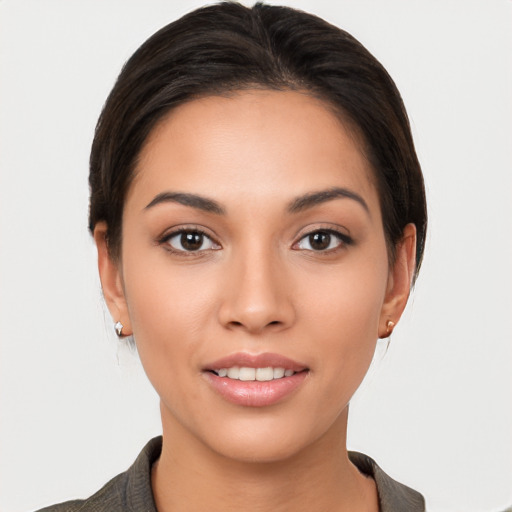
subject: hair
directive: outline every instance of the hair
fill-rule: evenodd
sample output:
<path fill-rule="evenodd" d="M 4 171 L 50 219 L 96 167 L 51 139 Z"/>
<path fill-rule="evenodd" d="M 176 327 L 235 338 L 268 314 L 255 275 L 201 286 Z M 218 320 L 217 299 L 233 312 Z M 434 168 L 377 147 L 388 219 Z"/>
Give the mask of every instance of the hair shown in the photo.
<path fill-rule="evenodd" d="M 148 39 L 125 64 L 105 104 L 97 125 L 90 158 L 90 205 L 89 228 L 92 232 L 99 221 L 107 223 L 107 240 L 111 256 L 116 258 L 120 255 L 123 210 L 126 193 L 134 176 L 140 152 L 148 136 L 160 120 L 175 107 L 202 96 L 227 94 L 248 89 L 291 90 L 303 91 L 321 99 L 338 113 L 343 121 L 355 126 L 363 141 L 364 152 L 372 168 L 380 201 L 385 237 L 392 262 L 396 246 L 402 240 L 404 227 L 411 222 L 417 228 L 416 277 L 423 257 L 427 222 L 426 200 L 422 173 L 415 150 L 407 114 L 400 95 L 393 81 L 382 65 L 351 35 L 316 16 L 290 8 L 257 3 L 252 9 L 233 2 L 224 2 L 195 10 L 161 29 Z"/>

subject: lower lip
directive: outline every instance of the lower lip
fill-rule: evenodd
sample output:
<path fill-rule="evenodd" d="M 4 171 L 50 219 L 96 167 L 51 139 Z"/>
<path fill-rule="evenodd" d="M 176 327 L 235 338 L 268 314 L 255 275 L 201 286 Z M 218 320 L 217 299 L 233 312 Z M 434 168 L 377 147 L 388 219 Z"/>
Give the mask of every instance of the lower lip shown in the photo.
<path fill-rule="evenodd" d="M 224 399 L 234 404 L 249 407 L 263 407 L 272 405 L 277 403 L 289 396 L 303 383 L 308 372 L 302 371 L 291 376 L 269 381 L 242 381 L 218 376 L 211 372 L 204 372 L 204 376 L 217 393 L 218 392 Z"/>

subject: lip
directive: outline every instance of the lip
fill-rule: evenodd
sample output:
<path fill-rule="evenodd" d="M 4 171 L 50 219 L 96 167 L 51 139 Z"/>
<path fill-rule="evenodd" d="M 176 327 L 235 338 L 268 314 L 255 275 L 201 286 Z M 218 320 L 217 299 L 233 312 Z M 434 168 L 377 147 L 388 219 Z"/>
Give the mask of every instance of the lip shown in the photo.
<path fill-rule="evenodd" d="M 248 407 L 264 407 L 276 404 L 293 394 L 302 384 L 309 372 L 306 366 L 281 355 L 270 353 L 254 355 L 246 353 L 237 353 L 217 360 L 206 366 L 203 371 L 203 376 L 215 392 L 227 401 L 236 405 Z M 218 376 L 212 371 L 224 368 L 229 368 L 234 366 L 254 368 L 279 367 L 296 371 L 292 376 L 268 381 L 241 381 Z"/>
<path fill-rule="evenodd" d="M 209 371 L 236 366 L 253 368 L 276 367 L 281 367 L 285 369 L 289 369 L 295 372 L 301 372 L 307 369 L 306 365 L 299 363 L 279 354 L 271 353 L 252 354 L 243 352 L 244 353 L 235 353 L 208 364 L 204 367 L 204 371 Z"/>

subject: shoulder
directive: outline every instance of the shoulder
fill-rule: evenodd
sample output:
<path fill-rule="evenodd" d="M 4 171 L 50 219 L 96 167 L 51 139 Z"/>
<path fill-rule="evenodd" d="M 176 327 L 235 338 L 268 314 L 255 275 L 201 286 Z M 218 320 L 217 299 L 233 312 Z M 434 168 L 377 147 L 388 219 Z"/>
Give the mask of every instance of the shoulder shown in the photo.
<path fill-rule="evenodd" d="M 125 487 L 126 473 L 122 473 L 111 480 L 97 492 L 87 499 L 69 501 L 47 507 L 37 512 L 103 512 L 110 511 L 114 512 L 118 511 L 125 510 L 125 501 L 123 498 L 122 488 Z"/>
<path fill-rule="evenodd" d="M 151 467 L 153 463 L 160 455 L 162 441 L 160 436 L 153 439 L 146 445 L 133 464 L 127 471 L 116 476 L 98 491 L 87 499 L 70 501 L 43 508 L 37 512 L 118 512 L 133 511 L 156 512 L 151 487 Z"/>
<path fill-rule="evenodd" d="M 398 482 L 385 473 L 377 464 L 373 459 L 359 452 L 349 452 L 349 457 L 352 463 L 364 474 L 372 477 L 375 481 L 379 498 L 379 503 L 381 512 L 425 512 L 425 501 L 422 495 L 418 492 L 405 485 Z"/>

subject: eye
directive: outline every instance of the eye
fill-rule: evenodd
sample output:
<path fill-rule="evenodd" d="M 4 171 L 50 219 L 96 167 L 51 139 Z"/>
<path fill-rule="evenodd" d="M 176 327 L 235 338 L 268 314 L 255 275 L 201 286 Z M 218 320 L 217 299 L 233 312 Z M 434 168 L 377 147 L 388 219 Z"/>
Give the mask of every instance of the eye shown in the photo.
<path fill-rule="evenodd" d="M 300 239 L 296 246 L 299 249 L 319 252 L 323 251 L 324 252 L 336 249 L 344 245 L 349 245 L 351 241 L 350 237 L 341 233 L 331 230 L 318 230 L 308 234 Z"/>
<path fill-rule="evenodd" d="M 195 230 L 181 230 L 167 236 L 162 242 L 167 243 L 174 251 L 185 252 L 197 252 L 218 249 L 221 247 L 214 242 L 211 238 L 201 231 Z"/>

